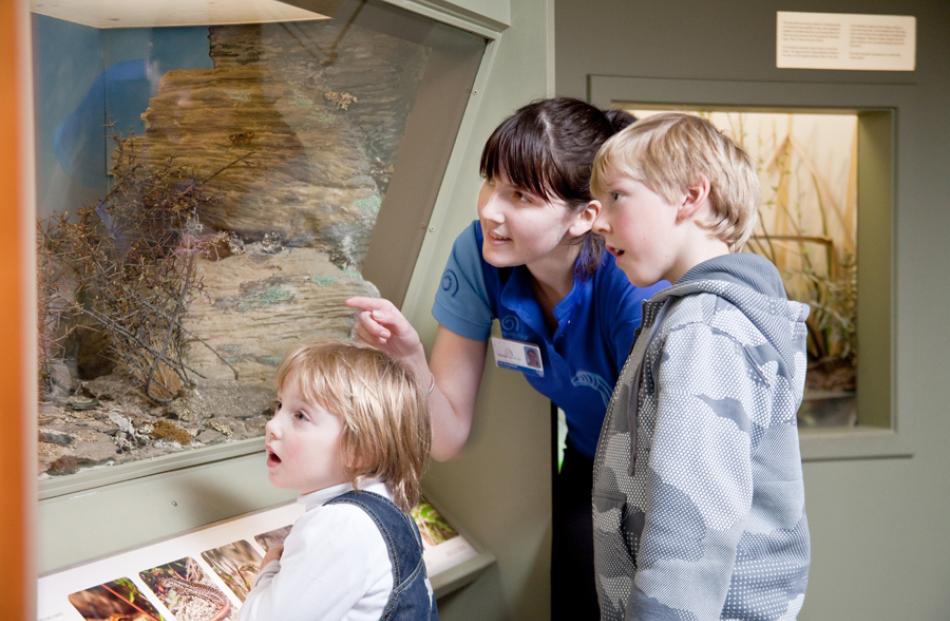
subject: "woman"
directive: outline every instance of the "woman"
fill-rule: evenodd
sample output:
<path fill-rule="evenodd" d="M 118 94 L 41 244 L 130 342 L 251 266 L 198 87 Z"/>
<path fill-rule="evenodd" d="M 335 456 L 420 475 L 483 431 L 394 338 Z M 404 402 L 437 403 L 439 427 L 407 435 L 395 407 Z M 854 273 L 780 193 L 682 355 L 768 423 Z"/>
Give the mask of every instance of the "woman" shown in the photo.
<path fill-rule="evenodd" d="M 529 104 L 504 121 L 493 133 L 483 149 L 480 168 L 483 181 L 477 204 L 478 219 L 458 235 L 445 269 L 432 312 L 440 324 L 428 363 L 418 334 L 390 301 L 373 298 L 352 298 L 346 303 L 360 310 L 356 330 L 361 339 L 409 365 L 428 391 L 433 433 L 432 456 L 443 461 L 462 450 L 470 432 L 492 321 L 498 318 L 506 351 L 525 351 L 508 361 L 521 369 L 529 383 L 565 412 L 568 430 L 563 466 L 556 479 L 552 569 L 554 618 L 595 619 L 599 616 L 593 578 L 591 510 L 592 461 L 609 398 L 641 320 L 641 303 L 666 283 L 643 289 L 633 287 L 591 230 L 601 206 L 589 194 L 590 166 L 601 143 L 635 119 L 624 111 L 602 111 L 578 100 L 556 97 Z"/>

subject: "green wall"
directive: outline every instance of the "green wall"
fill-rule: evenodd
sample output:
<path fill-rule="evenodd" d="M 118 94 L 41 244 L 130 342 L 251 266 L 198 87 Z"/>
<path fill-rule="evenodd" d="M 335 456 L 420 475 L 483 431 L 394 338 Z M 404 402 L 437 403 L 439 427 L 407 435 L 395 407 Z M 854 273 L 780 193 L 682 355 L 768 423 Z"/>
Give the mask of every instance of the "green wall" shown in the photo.
<path fill-rule="evenodd" d="M 826 97 L 829 91 L 847 86 L 854 90 L 890 88 L 901 92 L 895 126 L 895 195 L 893 222 L 893 398 L 894 436 L 902 448 L 889 457 L 877 450 L 861 451 L 861 437 L 836 455 L 830 438 L 807 437 L 805 443 L 825 442 L 821 451 L 806 451 L 805 472 L 807 503 L 812 533 L 813 561 L 803 620 L 895 619 L 940 620 L 950 619 L 950 539 L 945 532 L 950 507 L 950 413 L 943 391 L 950 378 L 944 358 L 950 347 L 950 330 L 944 317 L 950 302 L 950 283 L 945 270 L 950 261 L 950 175 L 946 174 L 950 155 L 947 113 L 950 105 L 950 4 L 944 0 L 884 0 L 809 2 L 762 0 L 757 2 L 681 0 L 675 3 L 647 3 L 628 0 L 557 0 L 555 16 L 556 93 L 588 98 L 590 75 L 676 80 L 705 80 L 756 83 L 796 100 Z M 774 67 L 776 10 L 907 15 L 917 16 L 917 70 L 908 73 L 886 72 L 780 70 Z M 743 88 L 735 90 L 736 103 L 742 103 Z"/>

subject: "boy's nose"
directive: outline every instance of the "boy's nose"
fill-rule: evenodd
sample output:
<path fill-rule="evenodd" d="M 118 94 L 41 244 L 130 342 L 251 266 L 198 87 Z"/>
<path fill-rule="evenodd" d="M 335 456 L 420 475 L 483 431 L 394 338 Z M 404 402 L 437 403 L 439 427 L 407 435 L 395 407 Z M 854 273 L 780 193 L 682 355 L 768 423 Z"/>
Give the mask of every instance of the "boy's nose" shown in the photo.
<path fill-rule="evenodd" d="M 596 217 L 593 226 L 593 231 L 598 234 L 603 235 L 609 232 L 610 228 L 603 211 Z"/>

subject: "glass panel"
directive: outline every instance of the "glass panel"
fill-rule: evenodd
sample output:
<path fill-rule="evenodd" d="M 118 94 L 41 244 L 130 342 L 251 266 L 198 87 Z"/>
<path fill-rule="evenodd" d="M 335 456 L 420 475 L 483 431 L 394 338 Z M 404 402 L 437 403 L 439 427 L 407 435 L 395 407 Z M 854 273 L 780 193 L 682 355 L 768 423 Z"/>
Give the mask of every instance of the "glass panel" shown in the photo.
<path fill-rule="evenodd" d="M 858 115 L 853 113 L 828 113 L 717 111 L 686 111 L 708 119 L 747 151 L 758 169 L 762 190 L 759 225 L 746 249 L 769 258 L 781 271 L 789 297 L 805 302 L 812 308 L 807 322 L 809 363 L 804 401 L 798 417 L 802 425 L 852 425 L 856 424 L 857 310 L 857 229 L 858 225 L 857 180 Z M 631 109 L 637 117 L 650 116 L 659 110 Z"/>
<path fill-rule="evenodd" d="M 344 298 L 378 291 L 364 267 L 368 259 L 399 251 L 383 293 L 402 299 L 442 175 L 485 47 L 485 39 L 379 2 L 300 2 L 305 9 L 270 0 L 207 4 L 174 0 L 137 3 L 35 0 L 33 20 L 40 303 L 39 469 L 43 476 L 70 474 L 86 466 L 115 464 L 259 436 L 271 411 L 275 367 L 290 348 L 309 340 L 347 337 L 353 320 Z"/>

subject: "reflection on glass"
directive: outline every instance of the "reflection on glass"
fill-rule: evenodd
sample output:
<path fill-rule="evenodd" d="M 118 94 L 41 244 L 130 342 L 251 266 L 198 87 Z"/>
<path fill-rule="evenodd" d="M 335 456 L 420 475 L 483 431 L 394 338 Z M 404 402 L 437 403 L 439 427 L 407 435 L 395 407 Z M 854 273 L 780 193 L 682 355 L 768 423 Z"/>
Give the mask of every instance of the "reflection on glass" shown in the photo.
<path fill-rule="evenodd" d="M 484 44 L 480 38 L 379 3 L 325 1 L 324 14 L 293 15 L 298 21 L 237 25 L 111 28 L 100 3 L 72 13 L 98 18 L 91 26 L 38 0 L 33 18 L 36 106 L 40 346 L 39 463 L 44 475 L 70 474 L 85 466 L 118 463 L 260 435 L 271 410 L 273 373 L 286 351 L 302 341 L 348 336 L 352 319 L 344 298 L 377 292 L 361 271 L 380 211 L 408 208 L 385 201 L 391 182 L 399 177 L 400 152 L 420 135 L 454 137 Z M 172 13 L 174 2 L 154 2 L 131 17 L 126 4 L 115 19 L 122 24 Z M 411 129 L 413 110 L 436 96 L 448 113 Z M 440 177 L 403 179 L 402 184 L 437 184 Z M 415 206 L 414 218 L 426 218 L 432 204 Z M 436 163 L 448 154 L 429 153 Z"/>
<path fill-rule="evenodd" d="M 807 303 L 811 310 L 807 321 L 809 362 L 804 403 L 798 414 L 803 425 L 853 425 L 856 421 L 857 316 L 857 116 L 853 114 L 829 114 L 703 111 L 692 113 L 704 116 L 746 150 L 758 169 L 762 192 L 759 225 L 746 249 L 767 257 L 780 269 L 789 297 Z M 657 113 L 649 110 L 631 110 L 638 118 Z"/>

